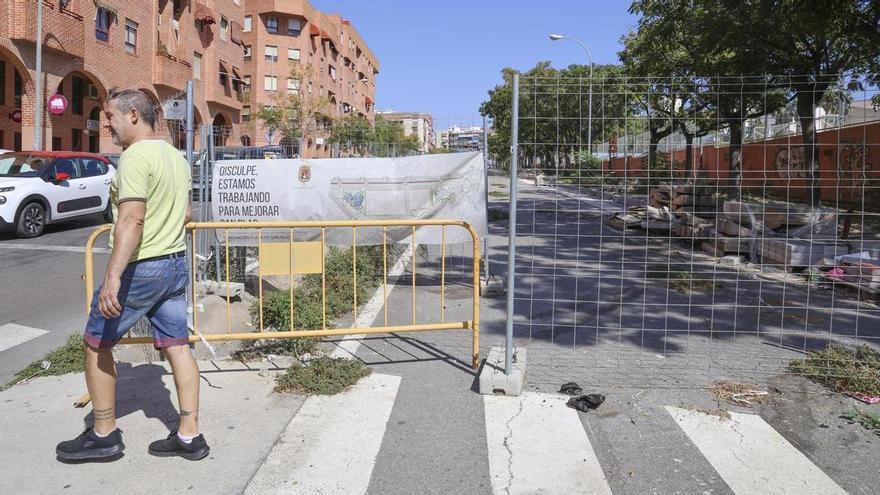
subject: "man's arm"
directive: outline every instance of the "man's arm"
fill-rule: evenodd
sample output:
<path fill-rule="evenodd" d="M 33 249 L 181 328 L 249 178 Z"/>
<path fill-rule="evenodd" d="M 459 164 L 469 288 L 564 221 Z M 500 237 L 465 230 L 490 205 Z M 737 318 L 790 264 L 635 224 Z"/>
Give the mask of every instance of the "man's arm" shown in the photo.
<path fill-rule="evenodd" d="M 190 199 L 187 204 L 184 220 L 184 226 L 192 221 L 192 203 Z"/>
<path fill-rule="evenodd" d="M 129 200 L 119 203 L 118 208 L 118 219 L 115 226 L 112 252 L 108 264 L 102 289 L 98 297 L 99 309 L 106 318 L 114 318 L 120 316 L 122 308 L 118 301 L 118 294 L 121 284 L 121 276 L 141 241 L 143 232 L 146 204 L 143 200 Z"/>

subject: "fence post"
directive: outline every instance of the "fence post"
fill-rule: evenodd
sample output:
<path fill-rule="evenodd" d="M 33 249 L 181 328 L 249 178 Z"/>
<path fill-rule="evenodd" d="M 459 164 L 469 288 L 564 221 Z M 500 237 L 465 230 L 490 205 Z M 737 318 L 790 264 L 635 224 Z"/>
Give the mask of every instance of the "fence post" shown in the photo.
<path fill-rule="evenodd" d="M 514 72 L 513 77 L 511 135 L 510 197 L 509 210 L 509 238 L 507 280 L 507 309 L 505 352 L 505 374 L 509 376 L 512 372 L 513 342 L 514 295 L 515 289 L 515 269 L 517 188 L 518 137 L 519 91 L 519 74 Z"/>
<path fill-rule="evenodd" d="M 486 193 L 486 209 L 485 207 L 487 231 L 488 231 L 489 217 L 489 178 L 488 155 L 488 137 L 487 122 L 486 115 L 482 117 L 483 136 L 482 151 L 484 167 L 484 178 Z M 490 235 L 487 234 L 484 241 L 484 252 L 483 256 L 485 261 L 485 281 L 488 287 L 490 272 L 489 247 Z"/>
<path fill-rule="evenodd" d="M 186 158 L 191 174 L 194 165 L 193 156 L 194 111 L 193 98 L 194 85 L 192 80 L 188 80 L 186 84 L 186 107 L 185 134 Z M 192 327 L 194 309 L 192 303 L 194 299 L 192 284 L 187 284 L 187 298 L 188 324 Z M 186 261 L 188 267 L 192 266 L 192 260 L 195 255 L 191 249 L 187 249 L 187 257 Z M 185 239 L 187 247 L 193 245 L 191 238 Z M 190 231 L 186 237 L 196 235 L 194 231 Z M 199 187 L 199 198 L 201 201 L 201 187 Z M 188 192 L 192 195 L 192 189 Z"/>

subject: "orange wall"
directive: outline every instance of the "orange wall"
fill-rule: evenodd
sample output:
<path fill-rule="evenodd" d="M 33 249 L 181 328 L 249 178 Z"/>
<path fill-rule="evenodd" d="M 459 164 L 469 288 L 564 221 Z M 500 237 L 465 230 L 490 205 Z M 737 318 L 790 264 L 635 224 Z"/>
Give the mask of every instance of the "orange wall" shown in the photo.
<path fill-rule="evenodd" d="M 861 204 L 863 194 L 867 195 L 866 203 L 880 201 L 880 122 L 824 131 L 817 134 L 818 151 L 823 202 L 830 204 L 849 203 Z M 755 192 L 767 191 L 779 196 L 805 200 L 808 187 L 808 174 L 803 168 L 802 139 L 799 135 L 743 144 L 743 186 Z M 708 146 L 694 148 L 694 163 L 699 173 L 725 185 L 729 176 L 729 146 Z M 618 156 L 604 163 L 605 170 L 613 170 L 616 176 L 646 176 L 645 165 L 647 156 L 627 157 Z M 686 152 L 682 149 L 672 153 L 675 163 L 684 162 Z M 662 153 L 667 159 L 670 153 Z"/>

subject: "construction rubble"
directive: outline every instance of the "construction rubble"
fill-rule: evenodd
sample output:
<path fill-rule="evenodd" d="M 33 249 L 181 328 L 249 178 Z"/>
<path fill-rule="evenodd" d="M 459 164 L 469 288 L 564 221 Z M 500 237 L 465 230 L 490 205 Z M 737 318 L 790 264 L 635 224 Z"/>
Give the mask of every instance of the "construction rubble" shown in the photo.
<path fill-rule="evenodd" d="M 650 235 L 691 241 L 691 247 L 718 258 L 733 255 L 742 256 L 754 264 L 791 272 L 806 273 L 811 282 L 831 286 L 845 286 L 855 291 L 859 297 L 880 301 L 880 241 L 862 240 L 843 240 L 838 238 L 838 215 L 836 209 L 828 208 L 813 210 L 806 206 L 786 204 L 776 205 L 738 201 L 723 201 L 714 194 L 713 188 L 704 185 L 688 184 L 676 185 L 662 184 L 649 190 L 647 206 L 631 206 L 627 211 L 614 213 L 605 222 L 614 229 L 643 231 Z"/>

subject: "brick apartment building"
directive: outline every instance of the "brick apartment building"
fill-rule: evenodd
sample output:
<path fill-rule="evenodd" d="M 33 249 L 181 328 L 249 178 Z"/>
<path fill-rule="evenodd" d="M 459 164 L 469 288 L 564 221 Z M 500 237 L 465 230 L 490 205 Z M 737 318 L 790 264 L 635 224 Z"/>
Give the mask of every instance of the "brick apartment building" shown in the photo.
<path fill-rule="evenodd" d="M 335 14 L 328 14 L 318 11 L 306 0 L 246 0 L 243 24 L 243 40 L 245 47 L 244 76 L 250 95 L 248 102 L 242 109 L 242 140 L 256 145 L 279 144 L 289 147 L 303 157 L 325 157 L 330 155 L 327 126 L 332 120 L 351 114 L 360 115 L 374 122 L 375 79 L 379 71 L 379 63 L 350 21 Z M 297 143 L 292 143 L 277 134 L 273 135 L 270 143 L 265 128 L 252 116 L 261 105 L 272 105 L 276 96 L 284 92 L 297 92 L 305 99 L 326 97 L 329 103 L 322 109 L 322 114 Z"/>
<path fill-rule="evenodd" d="M 419 144 L 419 153 L 429 153 L 435 146 L 435 139 L 433 127 L 433 119 L 431 114 L 411 112 L 397 112 L 389 110 L 379 112 L 386 120 L 400 123 L 404 130 L 404 134 L 408 136 L 413 135 L 417 137 Z"/>
<path fill-rule="evenodd" d="M 37 7 L 35 0 L 2 0 L 0 4 L 0 148 L 32 149 L 35 130 L 35 97 L 46 103 L 49 96 L 61 92 L 68 101 L 68 109 L 61 115 L 44 114 L 43 148 L 50 149 L 112 152 L 119 150 L 112 143 L 108 132 L 101 128 L 100 104 L 110 87 L 143 89 L 158 104 L 181 94 L 190 78 L 195 80 L 195 112 L 197 124 L 213 123 L 220 129 L 215 140 L 217 145 L 239 144 L 237 129 L 240 119 L 244 48 L 241 39 L 242 0 L 43 0 L 43 95 L 35 96 L 35 60 Z M 160 132 L 182 148 L 185 138 L 180 122 L 160 120 Z"/>

